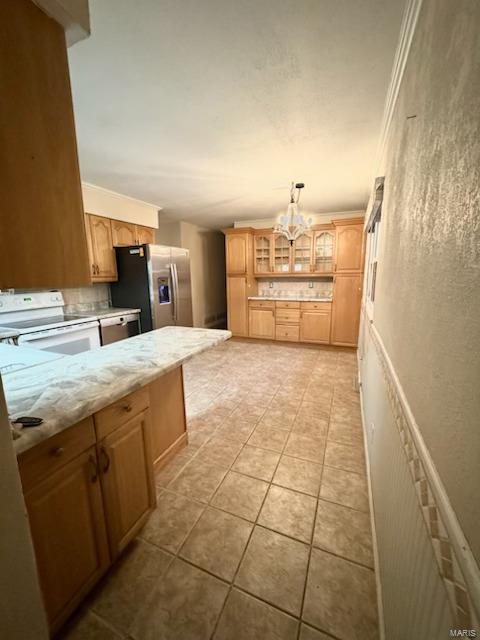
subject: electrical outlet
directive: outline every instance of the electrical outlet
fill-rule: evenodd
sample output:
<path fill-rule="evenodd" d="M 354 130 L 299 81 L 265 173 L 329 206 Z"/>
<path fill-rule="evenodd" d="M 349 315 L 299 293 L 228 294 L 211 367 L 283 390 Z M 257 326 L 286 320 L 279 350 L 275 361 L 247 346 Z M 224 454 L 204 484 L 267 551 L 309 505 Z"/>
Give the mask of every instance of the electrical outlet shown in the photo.
<path fill-rule="evenodd" d="M 271 280 L 269 283 L 269 288 L 273 288 L 274 284 Z"/>
<path fill-rule="evenodd" d="M 313 288 L 314 284 L 311 280 L 308 284 L 309 289 L 310 288 Z"/>

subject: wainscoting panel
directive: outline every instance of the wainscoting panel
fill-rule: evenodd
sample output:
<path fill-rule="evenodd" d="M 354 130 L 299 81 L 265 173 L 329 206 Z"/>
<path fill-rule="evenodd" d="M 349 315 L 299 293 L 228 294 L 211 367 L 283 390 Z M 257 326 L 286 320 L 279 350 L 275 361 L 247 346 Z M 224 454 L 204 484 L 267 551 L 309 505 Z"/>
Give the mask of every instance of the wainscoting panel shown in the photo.
<path fill-rule="evenodd" d="M 370 464 L 371 483 L 379 563 L 378 568 L 381 586 L 381 598 L 386 640 L 437 640 L 450 637 L 449 630 L 455 628 L 472 628 L 475 616 L 470 606 L 468 620 L 458 608 L 458 604 L 448 589 L 444 574 L 440 571 L 435 544 L 448 545 L 449 553 L 452 547 L 443 529 L 437 540 L 432 539 L 432 530 L 427 524 L 421 498 L 421 478 L 415 477 L 416 462 L 409 455 L 402 432 L 398 426 L 399 414 L 392 400 L 392 391 L 386 379 L 384 368 L 368 322 L 363 323 L 359 354 L 363 416 Z M 458 579 L 460 589 L 464 584 Z M 456 581 L 452 581 L 455 590 Z"/>

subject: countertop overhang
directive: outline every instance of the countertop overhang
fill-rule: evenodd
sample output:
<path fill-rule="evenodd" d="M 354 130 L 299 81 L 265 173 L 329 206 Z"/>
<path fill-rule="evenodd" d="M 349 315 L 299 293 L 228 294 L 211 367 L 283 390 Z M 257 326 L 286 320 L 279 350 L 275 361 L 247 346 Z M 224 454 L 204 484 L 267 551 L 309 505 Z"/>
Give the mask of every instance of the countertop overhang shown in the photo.
<path fill-rule="evenodd" d="M 20 437 L 14 440 L 16 455 L 85 418 L 179 366 L 192 357 L 229 339 L 232 335 L 230 331 L 181 327 L 165 327 L 102 347 L 9 374 L 3 378 L 4 391 L 10 418 L 14 419 L 21 416 L 31 416 L 43 418 L 43 423 L 38 427 L 19 430 Z"/>

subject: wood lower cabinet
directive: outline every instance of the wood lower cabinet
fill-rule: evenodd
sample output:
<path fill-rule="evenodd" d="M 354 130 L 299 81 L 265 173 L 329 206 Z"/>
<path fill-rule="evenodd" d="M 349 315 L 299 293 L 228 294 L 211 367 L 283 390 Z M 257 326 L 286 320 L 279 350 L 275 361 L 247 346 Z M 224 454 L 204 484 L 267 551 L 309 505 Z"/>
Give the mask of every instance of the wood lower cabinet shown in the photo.
<path fill-rule="evenodd" d="M 129 246 L 137 244 L 137 232 L 135 224 L 111 219 L 112 238 L 113 246 Z"/>
<path fill-rule="evenodd" d="M 109 566 L 110 560 L 95 446 L 93 446 L 35 484 L 25 494 L 25 499 L 44 602 L 50 626 L 54 630 L 60 626 Z M 23 483 L 22 466 L 20 462 L 20 471 Z"/>
<path fill-rule="evenodd" d="M 150 511 L 155 506 L 155 493 L 153 475 L 149 410 L 145 410 L 122 425 L 98 443 L 98 454 L 108 533 L 112 558 L 116 557 L 132 539 L 144 523 Z"/>
<path fill-rule="evenodd" d="M 312 310 L 312 311 L 302 309 L 300 317 L 300 342 L 309 342 L 327 344 L 330 342 L 330 336 L 331 314 L 330 310 L 322 311 Z"/>
<path fill-rule="evenodd" d="M 250 308 L 249 311 L 249 333 L 250 337 L 270 339 L 275 339 L 275 314 L 274 309 Z"/>
<path fill-rule="evenodd" d="M 228 328 L 234 336 L 244 337 L 248 336 L 248 281 L 246 276 L 238 276 L 236 277 L 227 277 L 227 320 Z"/>
<path fill-rule="evenodd" d="M 88 246 L 91 265 L 91 277 L 93 282 L 107 282 L 117 280 L 117 273 L 115 255 L 112 235 L 111 220 L 105 217 L 85 214 Z"/>
<path fill-rule="evenodd" d="M 334 302 L 332 310 L 331 344 L 343 346 L 356 346 L 358 341 L 359 321 L 361 300 L 362 282 L 362 274 L 353 274 L 351 275 L 336 275 L 334 282 L 334 287 L 333 296 Z"/>
<path fill-rule="evenodd" d="M 177 451 L 187 443 L 186 418 L 184 404 L 183 372 L 181 366 L 149 384 L 150 400 L 150 408 L 152 424 L 152 451 L 155 470 L 161 469 Z"/>

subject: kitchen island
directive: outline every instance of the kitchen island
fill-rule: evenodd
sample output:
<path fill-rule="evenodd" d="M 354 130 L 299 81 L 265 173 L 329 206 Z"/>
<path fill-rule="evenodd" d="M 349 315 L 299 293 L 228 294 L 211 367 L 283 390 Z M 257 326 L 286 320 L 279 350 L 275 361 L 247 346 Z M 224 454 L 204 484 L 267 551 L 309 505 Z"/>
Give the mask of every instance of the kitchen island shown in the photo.
<path fill-rule="evenodd" d="M 5 375 L 3 379 L 7 404 L 11 419 L 21 416 L 41 417 L 44 422 L 38 427 L 18 430 L 19 437 L 14 441 L 45 607 L 51 630 L 54 634 L 142 528 L 156 504 L 154 471 L 187 443 L 182 364 L 193 356 L 219 344 L 232 336 L 228 331 L 172 327 L 166 327 L 106 346 Z"/>

